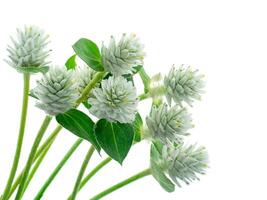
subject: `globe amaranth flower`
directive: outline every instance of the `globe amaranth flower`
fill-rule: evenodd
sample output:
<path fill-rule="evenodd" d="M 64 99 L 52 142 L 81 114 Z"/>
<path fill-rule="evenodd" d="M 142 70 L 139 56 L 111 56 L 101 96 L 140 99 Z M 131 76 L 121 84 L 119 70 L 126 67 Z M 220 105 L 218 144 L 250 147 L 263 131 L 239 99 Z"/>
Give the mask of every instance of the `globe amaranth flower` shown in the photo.
<path fill-rule="evenodd" d="M 21 72 L 35 73 L 38 72 L 46 72 L 47 68 L 46 66 L 49 62 L 46 60 L 49 55 L 50 50 L 47 49 L 47 44 L 49 43 L 48 38 L 49 36 L 42 31 L 42 30 L 35 26 L 25 26 L 24 29 L 17 29 L 17 38 L 15 39 L 11 36 L 12 45 L 8 45 L 7 50 L 9 53 L 9 60 L 6 60 L 7 63 L 18 71 Z"/>
<path fill-rule="evenodd" d="M 197 145 L 191 145 L 187 146 L 180 144 L 167 145 L 159 146 L 155 147 L 153 143 L 151 150 L 151 163 L 152 173 L 157 180 L 162 184 L 161 179 L 159 179 L 158 173 L 164 174 L 165 178 L 169 177 L 177 186 L 181 187 L 181 181 L 187 184 L 195 180 L 199 180 L 198 174 L 204 174 L 208 166 L 208 155 L 206 149 L 202 146 L 198 147 Z M 157 171 L 153 171 L 154 168 Z"/>
<path fill-rule="evenodd" d="M 100 119 L 104 118 L 110 121 L 117 121 L 123 123 L 130 123 L 134 121 L 137 110 L 138 98 L 137 99 L 136 89 L 130 81 L 128 82 L 124 77 L 120 76 L 116 77 L 112 76 L 106 79 L 101 82 L 101 87 L 93 89 L 92 93 L 92 97 L 89 98 L 88 103 L 91 104 L 91 108 L 89 110 L 91 113 Z"/>
<path fill-rule="evenodd" d="M 182 102 L 187 102 L 190 106 L 194 100 L 195 99 L 200 101 L 201 95 L 204 91 L 203 92 L 204 84 L 204 80 L 203 82 L 204 75 L 198 73 L 198 70 L 193 70 L 190 66 L 188 67 L 184 67 L 183 65 L 178 68 L 174 67 L 170 70 L 169 74 L 164 78 L 164 83 L 166 90 L 166 96 L 169 104 L 171 104 L 172 100 L 177 103 L 182 104 Z"/>
<path fill-rule="evenodd" d="M 126 74 L 131 74 L 134 69 L 132 68 L 142 64 L 143 64 L 143 59 L 145 54 L 143 50 L 143 46 L 139 41 L 139 40 L 135 34 L 128 34 L 130 35 L 123 34 L 123 35 L 118 43 L 116 43 L 115 38 L 112 36 L 108 47 L 104 46 L 104 43 L 101 50 L 103 66 L 104 66 L 105 70 L 111 73 L 116 76 L 118 76 Z"/>
<path fill-rule="evenodd" d="M 85 88 L 90 82 L 93 78 L 96 73 L 96 71 L 95 71 L 89 67 L 85 65 L 84 66 L 78 67 L 76 67 L 75 71 L 76 75 L 76 79 L 78 84 L 78 89 L 81 94 L 82 92 Z"/>
<path fill-rule="evenodd" d="M 72 70 L 68 70 L 64 67 L 52 67 L 42 78 L 40 81 L 37 81 L 37 87 L 32 90 L 32 94 L 38 99 L 36 106 L 43 110 L 48 114 L 53 116 L 67 111 L 72 108 L 75 104 L 75 102 L 79 95 L 76 82 L 75 84 L 75 76 Z"/>
<path fill-rule="evenodd" d="M 183 108 L 178 105 L 174 106 L 175 107 L 168 108 L 167 104 L 164 103 L 158 106 L 153 106 L 152 108 L 149 116 L 147 116 L 146 121 L 149 131 L 152 137 L 152 139 L 159 139 L 164 143 L 166 144 L 170 142 L 174 142 L 178 143 L 182 142 L 183 136 L 184 136 L 188 135 L 187 130 L 193 127 L 191 115 L 187 112 L 186 108 Z"/>

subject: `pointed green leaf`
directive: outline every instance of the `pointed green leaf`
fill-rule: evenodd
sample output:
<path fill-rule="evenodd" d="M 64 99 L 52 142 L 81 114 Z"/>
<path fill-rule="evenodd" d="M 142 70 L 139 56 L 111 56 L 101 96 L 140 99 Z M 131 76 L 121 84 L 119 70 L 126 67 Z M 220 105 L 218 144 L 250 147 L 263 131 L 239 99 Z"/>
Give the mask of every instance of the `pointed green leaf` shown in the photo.
<path fill-rule="evenodd" d="M 102 61 L 101 57 L 100 52 L 96 44 L 90 40 L 88 39 L 82 38 L 76 42 L 73 46 L 73 48 L 76 54 L 89 66 L 96 71 L 104 71 L 103 64 L 102 66 Z"/>
<path fill-rule="evenodd" d="M 132 125 L 130 124 L 125 124 L 117 122 L 111 123 L 113 122 L 110 122 L 105 119 L 101 119 L 96 123 L 95 132 L 96 137 L 98 142 L 103 150 L 112 158 L 117 161 L 121 164 L 127 155 L 132 145 L 134 136 L 134 130 Z"/>
<path fill-rule="evenodd" d="M 173 192 L 175 189 L 175 184 L 173 184 L 171 180 L 164 174 L 164 169 L 163 169 L 157 164 L 157 160 L 158 160 L 160 156 L 159 149 L 161 149 L 161 147 L 157 146 L 156 147 L 153 143 L 151 146 L 151 150 L 150 157 L 151 155 L 150 162 L 151 172 L 153 176 L 165 191 L 169 192 Z"/>
<path fill-rule="evenodd" d="M 73 69 L 75 69 L 76 65 L 77 67 L 76 58 L 76 54 L 72 55 L 66 62 L 65 65 L 68 70 Z"/>
<path fill-rule="evenodd" d="M 100 151 L 100 147 L 98 143 L 94 134 L 94 122 L 84 113 L 76 109 L 72 109 L 62 114 L 57 115 L 56 118 L 57 122 L 65 128 L 77 136 L 84 139 L 88 141 L 99 151 Z"/>
<path fill-rule="evenodd" d="M 139 113 L 137 113 L 135 119 L 134 123 L 133 124 L 135 136 L 134 134 L 134 141 L 139 142 L 141 141 L 142 137 L 143 126 L 143 122 L 141 117 Z"/>

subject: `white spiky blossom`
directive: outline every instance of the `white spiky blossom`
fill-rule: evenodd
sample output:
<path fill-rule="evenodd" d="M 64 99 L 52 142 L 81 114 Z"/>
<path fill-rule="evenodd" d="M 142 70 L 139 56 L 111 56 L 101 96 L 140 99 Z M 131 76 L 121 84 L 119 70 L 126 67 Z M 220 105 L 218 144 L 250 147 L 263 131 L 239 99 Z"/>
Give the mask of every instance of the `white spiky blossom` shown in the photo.
<path fill-rule="evenodd" d="M 191 69 L 193 68 L 189 66 L 185 68 L 183 64 L 178 68 L 173 66 L 169 73 L 165 78 L 164 80 L 164 84 L 166 89 L 166 96 L 169 104 L 171 104 L 172 100 L 177 103 L 182 104 L 182 102 L 187 102 L 190 106 L 194 100 L 200 100 L 201 96 L 201 95 L 204 91 L 203 92 L 204 85 L 205 85 L 203 80 L 204 76 L 205 75 L 199 74 L 198 70 Z"/>
<path fill-rule="evenodd" d="M 193 127 L 192 123 L 192 119 L 186 108 L 183 108 L 178 105 L 174 106 L 175 107 L 168 108 L 168 104 L 164 103 L 158 106 L 154 105 L 152 108 L 149 116 L 147 116 L 146 121 L 149 131 L 153 139 L 159 139 L 165 144 L 169 143 L 170 142 L 174 142 L 178 143 L 182 142 L 183 136 L 189 135 L 188 134 L 188 130 Z"/>
<path fill-rule="evenodd" d="M 160 171 L 155 171 L 155 178 L 162 184 L 161 180 L 157 178 L 159 177 L 157 173 L 161 173 L 168 176 L 177 186 L 181 187 L 180 180 L 187 184 L 196 180 L 199 180 L 198 174 L 204 174 L 208 166 L 208 155 L 205 147 L 201 146 L 193 145 L 186 146 L 182 144 L 173 144 L 171 145 L 159 145 L 156 147 L 152 144 L 151 153 L 151 167 L 160 169 Z M 153 169 L 152 172 L 153 175 Z"/>
<path fill-rule="evenodd" d="M 77 84 L 75 82 L 75 76 L 72 70 L 68 70 L 64 67 L 51 67 L 47 73 L 43 76 L 41 80 L 37 81 L 37 85 L 32 91 L 32 93 L 38 100 L 36 104 L 37 107 L 43 110 L 48 114 L 53 116 L 67 111 L 72 108 L 75 104 L 75 102 L 79 95 L 78 94 Z"/>
<path fill-rule="evenodd" d="M 101 82 L 101 87 L 95 88 L 92 92 L 92 97 L 89 98 L 88 103 L 92 106 L 88 111 L 100 119 L 104 118 L 110 121 L 117 121 L 123 123 L 130 123 L 134 121 L 137 110 L 138 98 L 137 99 L 136 89 L 133 85 L 131 81 L 127 81 L 123 76 L 116 77 L 112 76 L 106 79 Z"/>
<path fill-rule="evenodd" d="M 144 51 L 143 50 L 143 46 L 135 34 L 123 34 L 119 42 L 117 44 L 114 37 L 112 35 L 108 47 L 107 47 L 103 44 L 101 51 L 103 65 L 105 69 L 105 70 L 111 73 L 116 76 L 118 76 L 126 74 L 131 74 L 134 69 L 132 68 L 142 64 L 143 64 L 143 59 L 145 55 Z"/>
<path fill-rule="evenodd" d="M 78 84 L 78 89 L 81 94 L 82 92 L 85 88 L 90 82 L 93 78 L 96 73 L 96 71 L 95 71 L 89 67 L 85 65 L 83 66 L 76 67 L 75 71 L 76 75 L 76 79 Z"/>
<path fill-rule="evenodd" d="M 11 37 L 12 44 L 7 47 L 9 60 L 6 60 L 7 63 L 18 71 L 21 72 L 33 73 L 40 72 L 47 72 L 47 63 L 51 63 L 46 60 L 49 55 L 50 50 L 47 49 L 47 44 L 49 43 L 48 38 L 49 37 L 44 31 L 39 28 L 35 26 L 25 26 L 24 29 L 17 29 L 17 33 L 16 38 Z"/>

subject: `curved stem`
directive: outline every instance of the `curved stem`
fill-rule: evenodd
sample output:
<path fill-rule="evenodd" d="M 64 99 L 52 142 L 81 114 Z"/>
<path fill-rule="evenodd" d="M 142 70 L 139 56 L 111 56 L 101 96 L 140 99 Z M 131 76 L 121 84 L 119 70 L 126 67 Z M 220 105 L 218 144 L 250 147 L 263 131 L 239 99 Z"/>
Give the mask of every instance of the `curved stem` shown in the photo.
<path fill-rule="evenodd" d="M 27 179 L 29 172 L 35 156 L 36 154 L 37 149 L 46 130 L 47 129 L 50 122 L 52 118 L 51 116 L 46 116 L 35 139 L 29 155 L 25 168 L 24 172 L 21 179 L 20 186 L 19 186 L 17 194 L 15 199 L 18 200 L 20 200 L 22 197 L 24 189 Z"/>
<path fill-rule="evenodd" d="M 107 72 L 99 72 L 97 73 L 96 73 L 94 77 L 88 85 L 86 86 L 81 95 L 77 100 L 76 103 L 77 105 L 75 106 L 77 106 L 85 100 L 88 96 L 88 95 L 95 86 L 97 82 L 98 83 L 101 79 L 102 80 L 106 73 Z"/>
<path fill-rule="evenodd" d="M 16 150 L 14 158 L 13 163 L 9 177 L 3 194 L 2 199 L 2 200 L 6 200 L 6 198 L 7 198 L 14 179 L 17 169 L 20 157 L 23 141 L 25 129 L 27 113 L 28 103 L 28 97 L 30 85 L 30 75 L 28 74 L 24 74 L 24 81 L 23 100 L 22 106 L 21 117 L 19 133 L 18 137 Z"/>
<path fill-rule="evenodd" d="M 83 139 L 78 139 L 72 146 L 63 158 L 59 163 L 51 174 L 46 181 L 37 194 L 34 199 L 35 200 L 40 200 L 42 197 L 44 193 L 56 176 L 61 169 L 71 156 L 81 143 L 82 143 Z"/>
<path fill-rule="evenodd" d="M 82 178 L 84 174 L 88 164 L 92 156 L 94 151 L 95 151 L 95 149 L 93 145 L 91 145 L 91 146 L 85 157 L 85 158 L 83 162 L 80 170 L 76 181 L 74 187 L 73 191 L 70 198 L 68 199 L 71 200 L 75 200 L 76 197 L 79 189 L 80 184 L 82 180 Z"/>
<path fill-rule="evenodd" d="M 146 169 L 140 172 L 125 180 L 116 184 L 113 186 L 101 192 L 95 196 L 90 199 L 91 200 L 98 200 L 107 195 L 133 182 L 149 175 L 151 175 L 151 171 L 149 167 L 148 169 Z"/>
<path fill-rule="evenodd" d="M 58 125 L 54 131 L 52 133 L 38 149 L 37 151 L 34 159 L 33 162 L 37 161 L 38 163 L 37 159 L 40 157 L 38 156 L 42 156 L 44 151 L 48 151 L 52 145 L 56 138 L 56 137 L 62 128 L 62 126 Z M 9 199 L 12 195 L 18 186 L 20 182 L 25 169 L 26 168 L 24 168 L 16 179 L 13 185 L 12 186 L 7 199 Z M 39 166 L 41 163 L 40 161 Z M 44 156 L 46 155 L 45 153 Z M 37 166 L 37 163 L 36 164 Z"/>
<path fill-rule="evenodd" d="M 30 173 L 27 179 L 24 189 L 23 193 L 24 193 L 30 183 L 32 179 L 39 167 L 41 163 L 45 157 L 52 144 L 51 142 L 50 145 L 47 146 L 44 150 L 40 156 L 37 160 Z"/>
<path fill-rule="evenodd" d="M 112 159 L 113 158 L 109 157 L 107 158 L 101 162 L 86 176 L 82 181 L 79 187 L 79 191 L 78 189 L 79 192 L 93 176 L 101 169 L 111 161 Z"/>

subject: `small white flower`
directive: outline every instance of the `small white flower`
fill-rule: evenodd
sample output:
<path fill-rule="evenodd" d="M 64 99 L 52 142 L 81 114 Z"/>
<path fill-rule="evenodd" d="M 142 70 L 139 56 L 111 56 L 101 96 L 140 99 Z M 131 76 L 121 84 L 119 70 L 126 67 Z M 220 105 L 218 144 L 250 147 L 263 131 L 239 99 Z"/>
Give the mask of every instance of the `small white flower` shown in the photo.
<path fill-rule="evenodd" d="M 185 146 L 181 144 L 177 145 L 178 144 L 169 145 L 159 146 L 152 150 L 154 155 L 150 158 L 152 159 L 151 165 L 156 164 L 162 169 L 162 173 L 166 173 L 177 186 L 181 187 L 180 180 L 187 184 L 195 180 L 199 180 L 198 174 L 205 174 L 205 171 L 208 166 L 208 155 L 206 149 L 202 146 L 198 147 L 195 145 Z"/>
<path fill-rule="evenodd" d="M 48 114 L 53 116 L 67 111 L 75 106 L 75 102 L 79 95 L 78 94 L 77 84 L 74 81 L 74 74 L 72 70 L 68 70 L 64 67 L 52 67 L 43 77 L 40 81 L 37 81 L 37 87 L 32 90 L 32 94 L 37 97 L 38 101 L 37 100 L 36 106 L 43 110 Z"/>
<path fill-rule="evenodd" d="M 186 108 L 183 108 L 178 105 L 175 106 L 168 109 L 167 103 L 166 105 L 165 103 L 158 106 L 153 106 L 151 110 L 150 115 L 146 118 L 146 122 L 150 133 L 153 139 L 159 139 L 165 144 L 169 143 L 170 142 L 174 142 L 178 143 L 182 142 L 184 136 L 188 135 L 188 130 L 193 127 L 192 122 L 191 115 L 187 112 Z"/>
<path fill-rule="evenodd" d="M 123 35 L 118 43 L 117 44 L 113 36 L 111 36 L 111 39 L 108 47 L 104 46 L 104 43 L 101 50 L 102 58 L 103 63 L 105 70 L 111 73 L 116 76 L 118 76 L 126 74 L 131 74 L 133 70 L 133 67 L 144 64 L 143 63 L 143 59 L 145 54 L 143 51 L 143 46 L 139 41 L 135 34 L 131 34 L 129 35 L 123 34 Z"/>
<path fill-rule="evenodd" d="M 117 121 L 123 123 L 130 123 L 134 121 L 137 110 L 138 99 L 136 93 L 136 89 L 130 81 L 128 82 L 125 78 L 121 76 L 117 77 L 112 76 L 107 79 L 101 82 L 101 88 L 95 88 L 92 92 L 92 97 L 89 98 L 88 103 L 93 106 L 89 109 L 90 113 L 91 113 L 100 119 L 104 118 L 110 121 Z"/>
<path fill-rule="evenodd" d="M 170 70 L 169 74 L 165 77 L 164 82 L 164 83 L 166 90 L 166 96 L 169 104 L 171 104 L 172 100 L 177 103 L 182 104 L 182 102 L 185 102 L 191 105 L 194 99 L 199 100 L 200 100 L 201 96 L 201 95 L 204 91 L 203 92 L 204 85 L 205 85 L 203 80 L 204 76 L 204 75 L 198 73 L 198 70 L 193 70 L 190 66 L 188 67 L 184 67 L 183 65 L 178 68 L 174 67 Z"/>
<path fill-rule="evenodd" d="M 75 71 L 76 75 L 76 77 L 78 85 L 78 89 L 81 94 L 82 92 L 85 88 L 90 82 L 93 78 L 96 73 L 96 71 L 95 71 L 89 67 L 85 65 L 81 67 L 76 67 Z"/>
<path fill-rule="evenodd" d="M 49 36 L 42 31 L 42 30 L 35 26 L 27 26 L 23 29 L 17 29 L 17 38 L 15 39 L 11 36 L 12 45 L 8 45 L 7 50 L 9 53 L 9 60 L 6 60 L 6 62 L 20 72 L 27 72 L 27 69 L 33 68 L 34 72 L 38 72 L 37 69 L 44 67 L 49 63 L 46 59 L 49 55 L 50 50 L 47 49 L 48 39 Z"/>

